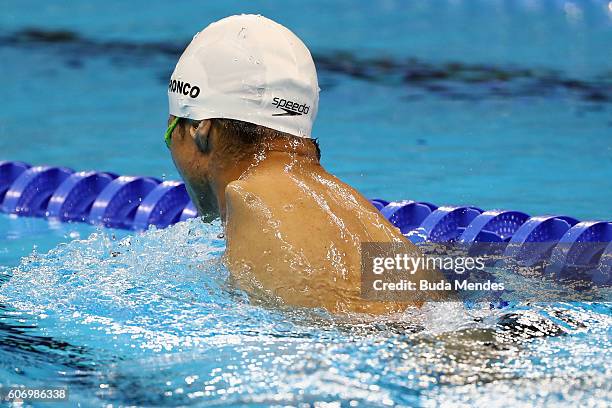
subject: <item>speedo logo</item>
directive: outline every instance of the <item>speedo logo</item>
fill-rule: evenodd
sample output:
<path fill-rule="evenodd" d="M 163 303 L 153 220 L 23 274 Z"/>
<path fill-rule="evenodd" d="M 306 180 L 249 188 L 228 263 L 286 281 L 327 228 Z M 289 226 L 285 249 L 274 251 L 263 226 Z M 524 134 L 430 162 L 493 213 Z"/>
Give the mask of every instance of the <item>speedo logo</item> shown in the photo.
<path fill-rule="evenodd" d="M 189 84 L 191 83 L 174 80 L 170 80 L 168 91 L 189 96 L 196 99 L 200 92 L 200 88 L 195 85 Z"/>
<path fill-rule="evenodd" d="M 296 102 L 288 100 L 282 98 L 274 97 L 272 105 L 284 111 L 284 113 L 276 113 L 271 116 L 294 116 L 299 115 L 308 114 L 310 107 L 305 104 L 300 104 Z"/>

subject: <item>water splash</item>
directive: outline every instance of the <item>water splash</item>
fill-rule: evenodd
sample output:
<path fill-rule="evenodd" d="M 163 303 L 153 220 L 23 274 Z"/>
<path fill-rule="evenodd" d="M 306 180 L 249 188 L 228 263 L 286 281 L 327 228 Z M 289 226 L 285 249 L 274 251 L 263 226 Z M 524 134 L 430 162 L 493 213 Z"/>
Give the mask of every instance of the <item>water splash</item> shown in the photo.
<path fill-rule="evenodd" d="M 1 367 L 17 367 L 20 373 L 0 367 L 0 384 L 24 384 L 55 377 L 71 388 L 71 401 L 79 401 L 86 405 L 109 403 L 120 405 L 292 405 L 347 401 L 353 406 L 426 406 L 452 400 L 459 405 L 467 401 L 494 402 L 499 394 L 507 395 L 518 403 L 535 395 L 543 402 L 561 392 L 566 402 L 591 396 L 609 402 L 612 393 L 603 387 L 612 377 L 604 356 L 610 351 L 610 306 L 605 304 L 559 304 L 536 307 L 524 304 L 508 310 L 490 310 L 487 305 L 467 310 L 457 303 L 434 303 L 393 316 L 333 315 L 319 309 L 302 309 L 254 301 L 235 287 L 221 260 L 224 247 L 220 222 L 207 225 L 195 219 L 171 227 L 117 239 L 109 232 L 98 232 L 86 238 L 61 245 L 46 254 L 32 253 L 10 272 L 11 278 L 0 287 L 0 304 L 11 305 L 0 308 Z M 545 315 L 562 327 L 561 335 L 520 337 L 494 330 L 500 317 L 511 312 L 530 322 Z M 586 362 L 588 369 L 574 370 Z M 539 324 L 529 323 L 536 332 Z"/>

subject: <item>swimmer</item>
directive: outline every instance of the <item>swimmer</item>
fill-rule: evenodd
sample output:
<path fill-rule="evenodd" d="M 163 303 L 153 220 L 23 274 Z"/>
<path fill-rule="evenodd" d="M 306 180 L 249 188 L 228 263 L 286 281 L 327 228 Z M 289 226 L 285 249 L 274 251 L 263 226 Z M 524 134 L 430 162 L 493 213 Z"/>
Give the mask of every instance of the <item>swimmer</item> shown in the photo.
<path fill-rule="evenodd" d="M 412 303 L 377 302 L 361 299 L 361 281 L 360 246 L 362 242 L 402 242 L 408 251 L 418 254 L 418 250 L 356 190 L 329 173 L 321 166 L 319 145 L 311 134 L 318 107 L 319 91 L 316 69 L 309 51 L 299 38 L 285 27 L 263 16 L 241 15 L 225 18 L 210 25 L 195 36 L 178 61 L 168 86 L 170 116 L 165 139 L 173 160 L 200 215 L 209 221 L 219 216 L 223 222 L 227 246 L 225 260 L 233 278 L 246 290 L 262 289 L 280 298 L 288 304 L 309 307 L 323 307 L 332 312 L 362 312 L 376 314 L 399 312 Z M 416 277 L 433 272 L 418 271 Z"/>

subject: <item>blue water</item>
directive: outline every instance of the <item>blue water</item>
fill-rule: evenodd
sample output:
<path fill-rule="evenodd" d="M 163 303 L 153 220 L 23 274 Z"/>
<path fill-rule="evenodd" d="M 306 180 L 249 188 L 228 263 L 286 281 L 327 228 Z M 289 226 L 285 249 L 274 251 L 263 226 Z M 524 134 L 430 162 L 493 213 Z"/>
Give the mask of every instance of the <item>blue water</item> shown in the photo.
<path fill-rule="evenodd" d="M 195 32 L 217 18 L 240 12 L 258 12 L 289 26 L 311 49 L 319 69 L 321 100 L 314 136 L 320 138 L 323 166 L 370 197 L 425 200 L 440 204 L 472 204 L 485 208 L 515 208 L 532 214 L 561 213 L 584 219 L 612 219 L 612 12 L 607 1 L 457 1 L 405 2 L 181 2 L 177 4 L 142 2 L 3 1 L 0 16 L 0 101 L 0 159 L 178 179 L 162 139 L 167 117 L 166 82 L 181 49 Z M 287 308 L 269 299 L 254 299 L 235 289 L 219 259 L 223 249 L 219 225 L 204 225 L 195 220 L 164 230 L 138 234 L 0 215 L 0 369 L 0 386 L 66 384 L 72 393 L 69 406 L 136 405 L 239 405 L 262 406 L 341 401 L 359 406 L 520 405 L 609 405 L 612 400 L 610 361 L 610 304 L 516 305 L 524 314 L 547 315 L 553 309 L 580 325 L 560 323 L 565 335 L 511 341 L 478 339 L 506 310 L 439 305 L 388 320 L 330 316 L 322 311 Z M 51 35 L 58 30 L 68 31 L 58 40 Z"/>

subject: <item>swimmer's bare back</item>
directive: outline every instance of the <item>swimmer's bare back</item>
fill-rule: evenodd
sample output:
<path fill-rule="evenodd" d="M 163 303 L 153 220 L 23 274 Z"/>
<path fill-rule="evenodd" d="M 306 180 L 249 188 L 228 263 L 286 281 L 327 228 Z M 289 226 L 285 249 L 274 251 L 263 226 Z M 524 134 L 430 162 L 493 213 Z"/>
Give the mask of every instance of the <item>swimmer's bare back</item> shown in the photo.
<path fill-rule="evenodd" d="M 278 161 L 271 157 L 247 172 L 238 180 L 228 184 L 225 191 L 226 203 L 226 221 L 225 228 L 227 243 L 225 261 L 234 279 L 246 290 L 259 285 L 282 299 L 287 304 L 310 307 L 323 307 L 332 312 L 362 312 L 376 314 L 400 312 L 410 305 L 421 305 L 417 301 L 410 303 L 366 301 L 361 296 L 361 267 L 360 248 L 361 242 L 403 242 L 412 250 L 419 251 L 363 197 L 352 188 L 327 172 L 317 162 L 298 162 L 279 156 Z"/>

